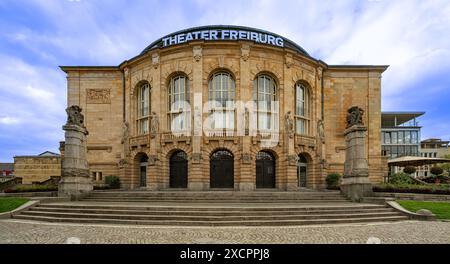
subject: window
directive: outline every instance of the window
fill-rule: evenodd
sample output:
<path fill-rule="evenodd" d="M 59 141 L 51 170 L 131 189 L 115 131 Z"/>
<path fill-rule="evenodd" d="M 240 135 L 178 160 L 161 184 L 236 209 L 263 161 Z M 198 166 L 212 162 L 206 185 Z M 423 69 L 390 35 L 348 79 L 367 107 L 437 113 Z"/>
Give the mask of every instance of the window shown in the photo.
<path fill-rule="evenodd" d="M 171 79 L 169 84 L 168 91 L 168 125 L 169 129 L 173 132 L 184 132 L 190 130 L 190 120 L 189 95 L 190 97 L 189 89 L 188 80 L 186 76 L 182 75 L 177 75 Z"/>
<path fill-rule="evenodd" d="M 301 134 L 309 134 L 309 96 L 308 89 L 302 84 L 297 84 L 296 87 L 296 102 L 295 121 L 296 133 Z"/>
<path fill-rule="evenodd" d="M 391 143 L 393 144 L 397 144 L 397 132 L 392 132 L 391 137 L 392 135 L 391 139 Z"/>
<path fill-rule="evenodd" d="M 256 123 L 257 121 L 257 129 L 260 131 L 276 130 L 277 120 L 278 115 L 274 105 L 276 98 L 276 84 L 274 80 L 269 76 L 264 74 L 259 76 L 254 80 L 253 99 L 256 104 L 257 114 Z"/>
<path fill-rule="evenodd" d="M 403 144 L 404 140 L 404 135 L 403 131 L 399 131 L 398 134 L 398 142 L 399 144 Z"/>
<path fill-rule="evenodd" d="M 411 133 L 412 132 L 408 131 L 403 132 L 405 133 L 405 142 L 406 144 L 410 144 L 411 142 Z"/>
<path fill-rule="evenodd" d="M 389 132 L 383 132 L 384 136 L 384 143 L 386 144 L 390 144 L 391 142 L 391 133 Z"/>
<path fill-rule="evenodd" d="M 235 82 L 230 73 L 224 72 L 218 72 L 213 75 L 209 81 L 209 100 L 211 108 L 210 115 L 211 125 L 210 129 L 234 129 L 234 111 L 235 89 Z"/>
<path fill-rule="evenodd" d="M 137 104 L 138 106 L 137 124 L 138 132 L 139 135 L 147 134 L 149 131 L 149 125 L 150 103 L 150 87 L 148 83 L 144 83 L 139 87 L 138 92 Z"/>

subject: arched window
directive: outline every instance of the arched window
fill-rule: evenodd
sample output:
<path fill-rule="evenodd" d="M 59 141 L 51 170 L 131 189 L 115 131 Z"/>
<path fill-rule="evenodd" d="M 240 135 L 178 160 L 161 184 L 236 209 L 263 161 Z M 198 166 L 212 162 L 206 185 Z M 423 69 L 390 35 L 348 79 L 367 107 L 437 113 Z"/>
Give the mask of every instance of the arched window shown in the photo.
<path fill-rule="evenodd" d="M 168 91 L 168 123 L 169 129 L 173 132 L 184 132 L 190 129 L 190 117 L 189 100 L 190 95 L 189 91 L 188 78 L 183 75 L 177 75 L 171 79 L 169 84 Z"/>
<path fill-rule="evenodd" d="M 253 95 L 253 99 L 256 104 L 257 118 L 256 117 L 257 125 L 257 129 L 260 131 L 264 131 L 273 130 L 277 129 L 277 111 L 275 103 L 276 99 L 276 84 L 273 78 L 267 75 L 262 74 L 257 77 L 254 81 Z"/>
<path fill-rule="evenodd" d="M 210 111 L 211 129 L 227 129 L 234 130 L 234 111 L 235 89 L 235 82 L 233 78 L 230 73 L 222 71 L 216 73 L 210 78 L 209 83 L 209 95 Z"/>
<path fill-rule="evenodd" d="M 150 87 L 148 83 L 144 83 L 139 86 L 138 90 L 137 105 L 137 113 L 138 111 L 137 118 L 137 124 L 138 134 L 141 135 L 147 134 L 149 131 L 149 126 L 150 104 Z"/>
<path fill-rule="evenodd" d="M 296 85 L 296 109 L 295 113 L 296 127 L 296 133 L 305 135 L 309 134 L 309 123 L 310 119 L 309 115 L 310 111 L 309 106 L 309 94 L 308 90 L 303 84 L 299 83 L 297 84 Z"/>

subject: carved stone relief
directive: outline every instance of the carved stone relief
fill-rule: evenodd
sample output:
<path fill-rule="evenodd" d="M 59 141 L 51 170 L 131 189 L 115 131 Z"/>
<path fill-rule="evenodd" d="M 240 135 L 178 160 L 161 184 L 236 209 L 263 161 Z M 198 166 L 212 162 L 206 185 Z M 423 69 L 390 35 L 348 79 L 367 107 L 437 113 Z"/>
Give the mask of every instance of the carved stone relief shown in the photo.
<path fill-rule="evenodd" d="M 88 104 L 109 104 L 111 103 L 110 96 L 110 90 L 108 89 L 87 89 L 86 94 L 87 97 L 86 100 Z"/>

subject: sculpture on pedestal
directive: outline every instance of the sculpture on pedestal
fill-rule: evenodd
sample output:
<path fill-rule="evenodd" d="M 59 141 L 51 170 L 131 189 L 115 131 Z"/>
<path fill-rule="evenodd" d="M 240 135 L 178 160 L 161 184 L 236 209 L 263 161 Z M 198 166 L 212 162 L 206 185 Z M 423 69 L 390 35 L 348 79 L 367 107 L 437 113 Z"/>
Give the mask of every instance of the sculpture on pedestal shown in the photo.
<path fill-rule="evenodd" d="M 86 156 L 87 152 L 86 143 L 86 137 L 89 133 L 84 125 L 84 116 L 81 114 L 82 108 L 76 105 L 72 105 L 65 110 L 68 116 L 66 124 L 62 127 L 65 132 L 65 143 L 64 156 L 62 162 L 62 177 L 58 189 L 59 196 L 69 196 L 73 200 L 77 200 L 83 197 L 93 190 L 92 180 L 90 178 L 87 160 Z"/>
<path fill-rule="evenodd" d="M 372 194 L 372 186 L 368 177 L 368 164 L 365 152 L 366 133 L 367 129 L 363 124 L 362 118 L 364 111 L 356 105 L 347 110 L 347 128 L 344 132 L 346 144 L 344 172 L 344 177 L 341 186 L 341 192 L 353 201 L 362 201 L 364 197 L 371 196 Z"/>
<path fill-rule="evenodd" d="M 157 115 L 155 112 L 152 112 L 151 119 L 151 125 L 150 132 L 152 136 L 152 137 L 156 136 L 156 135 L 158 132 L 159 127 L 159 123 Z"/>

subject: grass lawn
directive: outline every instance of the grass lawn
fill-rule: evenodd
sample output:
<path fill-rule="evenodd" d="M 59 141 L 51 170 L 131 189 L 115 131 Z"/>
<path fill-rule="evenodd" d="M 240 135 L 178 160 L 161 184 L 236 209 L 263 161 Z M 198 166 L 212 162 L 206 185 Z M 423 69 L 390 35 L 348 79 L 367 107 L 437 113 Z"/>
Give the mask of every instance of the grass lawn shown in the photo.
<path fill-rule="evenodd" d="M 412 212 L 415 212 L 420 209 L 425 209 L 429 210 L 433 213 L 435 214 L 438 219 L 450 219 L 450 202 L 443 202 L 423 201 L 401 200 L 402 201 L 397 201 L 401 206 L 408 210 Z"/>
<path fill-rule="evenodd" d="M 28 201 L 28 199 L 24 198 L 5 197 L 0 197 L 0 213 L 7 212 L 13 210 L 22 205 Z"/>

